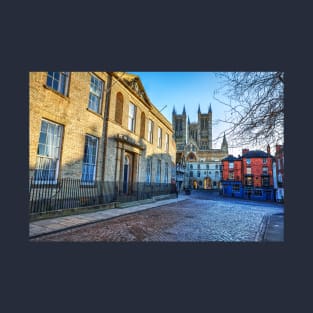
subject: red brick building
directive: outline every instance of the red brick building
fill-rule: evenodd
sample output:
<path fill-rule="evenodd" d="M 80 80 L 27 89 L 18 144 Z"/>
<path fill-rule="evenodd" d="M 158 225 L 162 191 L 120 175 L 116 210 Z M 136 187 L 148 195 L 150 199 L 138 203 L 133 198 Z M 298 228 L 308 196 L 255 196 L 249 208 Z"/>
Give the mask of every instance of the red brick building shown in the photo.
<path fill-rule="evenodd" d="M 249 151 L 248 149 L 243 149 L 242 156 L 234 157 L 231 155 L 222 160 L 222 182 L 223 194 L 227 196 L 240 197 L 257 200 L 274 200 L 273 177 L 273 156 L 271 156 L 269 146 L 267 152 L 256 150 Z"/>

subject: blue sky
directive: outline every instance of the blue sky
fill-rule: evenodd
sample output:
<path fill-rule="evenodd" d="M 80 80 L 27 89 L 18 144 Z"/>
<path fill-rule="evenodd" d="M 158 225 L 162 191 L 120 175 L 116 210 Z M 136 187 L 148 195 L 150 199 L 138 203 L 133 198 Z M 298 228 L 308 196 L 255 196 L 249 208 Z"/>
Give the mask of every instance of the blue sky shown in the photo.
<path fill-rule="evenodd" d="M 174 106 L 178 114 L 181 114 L 185 104 L 187 116 L 188 114 L 191 122 L 197 122 L 197 116 L 198 106 L 200 103 L 201 112 L 207 112 L 211 102 L 212 109 L 213 129 L 213 140 L 221 134 L 226 126 L 221 123 L 216 123 L 219 118 L 224 119 L 226 108 L 213 97 L 214 91 L 220 86 L 214 72 L 130 72 L 139 76 L 143 84 L 147 94 L 151 101 L 165 116 L 172 123 L 172 111 Z M 234 149 L 230 148 L 228 153 L 236 155 L 241 153 L 241 149 Z M 220 148 L 221 140 L 213 143 L 213 148 Z M 229 141 L 229 146 L 232 144 Z M 162 110 L 165 105 L 166 107 Z"/>

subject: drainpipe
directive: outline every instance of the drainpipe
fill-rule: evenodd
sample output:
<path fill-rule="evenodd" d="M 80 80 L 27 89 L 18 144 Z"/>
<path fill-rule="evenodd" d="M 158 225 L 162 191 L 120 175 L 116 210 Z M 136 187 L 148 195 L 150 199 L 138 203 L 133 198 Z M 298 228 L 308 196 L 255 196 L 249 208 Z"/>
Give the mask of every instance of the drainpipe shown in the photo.
<path fill-rule="evenodd" d="M 112 79 L 112 75 L 109 71 L 108 74 L 108 79 L 106 91 L 105 104 L 104 116 L 103 127 L 102 137 L 103 149 L 103 153 L 102 172 L 101 177 L 103 182 L 104 182 L 105 168 L 106 157 L 107 145 L 107 133 L 109 114 L 109 109 L 111 93 Z"/>

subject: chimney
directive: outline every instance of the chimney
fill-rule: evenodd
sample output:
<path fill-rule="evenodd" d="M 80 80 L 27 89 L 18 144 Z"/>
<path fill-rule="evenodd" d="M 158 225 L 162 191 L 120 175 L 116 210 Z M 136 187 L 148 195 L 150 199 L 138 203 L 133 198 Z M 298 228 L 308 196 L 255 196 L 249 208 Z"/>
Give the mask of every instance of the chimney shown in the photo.
<path fill-rule="evenodd" d="M 250 149 L 244 148 L 246 149 L 242 149 L 242 155 L 250 151 L 248 150 Z"/>

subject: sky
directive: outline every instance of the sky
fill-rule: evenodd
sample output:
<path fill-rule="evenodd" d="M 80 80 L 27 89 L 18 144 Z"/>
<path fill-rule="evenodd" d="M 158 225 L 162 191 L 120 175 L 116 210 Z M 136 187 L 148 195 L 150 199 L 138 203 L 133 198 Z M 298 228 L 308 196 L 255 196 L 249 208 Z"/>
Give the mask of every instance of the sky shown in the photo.
<path fill-rule="evenodd" d="M 217 123 L 218 119 L 224 119 L 227 110 L 225 106 L 214 99 L 213 95 L 215 90 L 219 88 L 220 84 L 214 72 L 130 72 L 139 76 L 142 82 L 148 96 L 151 101 L 172 124 L 172 113 L 174 105 L 177 114 L 181 114 L 185 105 L 187 117 L 188 115 L 191 123 L 197 121 L 197 115 L 199 103 L 202 114 L 208 112 L 209 105 L 211 104 L 212 110 L 212 115 L 213 127 L 212 129 L 213 149 L 220 149 L 222 139 L 214 141 L 217 137 L 221 135 L 226 127 L 222 122 Z M 229 154 L 237 155 L 241 153 L 241 148 L 231 148 L 231 142 L 228 141 L 229 149 Z"/>

